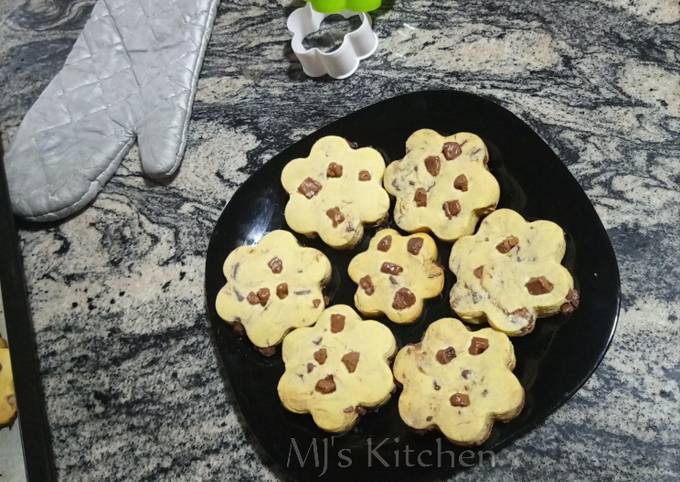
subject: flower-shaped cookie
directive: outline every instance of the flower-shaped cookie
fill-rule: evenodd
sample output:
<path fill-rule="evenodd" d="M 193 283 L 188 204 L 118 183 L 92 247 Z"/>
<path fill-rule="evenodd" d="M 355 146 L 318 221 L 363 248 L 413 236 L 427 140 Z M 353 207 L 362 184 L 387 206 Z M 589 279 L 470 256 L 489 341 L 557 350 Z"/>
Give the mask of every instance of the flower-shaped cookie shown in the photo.
<path fill-rule="evenodd" d="M 375 315 L 383 313 L 391 320 L 397 323 L 409 323 L 415 321 L 422 312 L 424 300 L 435 297 L 442 291 L 444 284 L 444 271 L 437 261 L 437 247 L 431 237 L 423 233 L 403 237 L 394 229 L 382 229 L 371 239 L 368 250 L 355 256 L 350 263 L 348 269 L 349 276 L 358 286 L 354 299 L 357 307 L 364 315 Z"/>
<path fill-rule="evenodd" d="M 320 139 L 314 144 L 308 157 L 291 160 L 284 168 L 281 177 L 283 186 L 290 195 L 285 211 L 285 219 L 292 230 L 310 236 L 318 234 L 325 243 L 335 248 L 351 248 L 363 237 L 364 223 L 375 223 L 385 218 L 389 209 L 389 197 L 381 185 L 385 165 L 381 154 L 373 148 L 353 149 L 346 140 L 336 136 L 328 136 Z"/>
<path fill-rule="evenodd" d="M 324 254 L 317 250 L 300 246 L 292 234 L 281 229 L 266 234 L 257 245 L 239 247 L 231 252 L 224 263 L 223 271 L 228 283 L 219 291 L 216 300 L 216 309 L 219 316 L 240 331 L 244 329 L 249 339 L 259 348 L 269 348 L 279 343 L 289 330 L 293 328 L 312 325 L 324 309 L 324 299 L 321 288 L 331 276 L 331 264 Z"/>
<path fill-rule="evenodd" d="M 390 330 L 379 322 L 361 319 L 351 307 L 344 305 L 334 305 L 324 310 L 315 326 L 295 330 L 284 339 L 282 351 L 285 371 L 278 384 L 279 397 L 286 408 L 295 413 L 311 413 L 315 423 L 322 429 L 331 432 L 342 432 L 351 428 L 366 409 L 379 406 L 387 402 L 395 388 L 389 361 L 396 351 L 396 341 Z"/>
<path fill-rule="evenodd" d="M 478 220 L 482 216 L 496 208 L 500 195 L 500 189 L 497 181 L 487 168 L 488 154 L 485 144 L 478 136 L 470 133 L 459 133 L 445 137 L 430 129 L 422 129 L 413 133 L 406 142 L 406 156 L 401 160 L 390 163 L 385 171 L 384 184 L 388 192 L 396 197 L 394 218 L 399 227 L 409 232 L 428 230 L 441 240 L 453 241 L 464 235 L 473 233 Z"/>
<path fill-rule="evenodd" d="M 17 411 L 15 393 L 10 355 L 5 340 L 0 337 L 0 428 L 11 425 L 17 415 Z"/>
<path fill-rule="evenodd" d="M 573 280 L 568 270 L 560 264 L 565 252 L 565 238 L 562 229 L 555 223 L 543 220 L 528 223 L 517 212 L 507 209 L 499 209 L 484 219 L 475 235 L 461 238 L 454 244 L 450 258 L 450 267 L 458 279 L 450 294 L 450 304 L 457 314 L 467 321 L 480 322 L 487 320 L 495 328 L 512 336 L 524 335 L 533 330 L 536 318 L 552 315 L 559 311 L 570 314 L 578 305 L 579 299 L 578 294 L 573 288 Z"/>
<path fill-rule="evenodd" d="M 488 438 L 495 420 L 507 421 L 517 416 L 522 410 L 524 399 L 524 389 L 512 372 L 515 365 L 514 348 L 506 335 L 489 328 L 471 332 L 458 319 L 444 318 L 434 322 L 427 328 L 422 342 L 402 348 L 395 359 L 393 370 L 396 378 L 403 386 L 398 405 L 400 416 L 407 425 L 418 430 L 438 429 L 453 443 L 464 445 L 479 445 Z"/>

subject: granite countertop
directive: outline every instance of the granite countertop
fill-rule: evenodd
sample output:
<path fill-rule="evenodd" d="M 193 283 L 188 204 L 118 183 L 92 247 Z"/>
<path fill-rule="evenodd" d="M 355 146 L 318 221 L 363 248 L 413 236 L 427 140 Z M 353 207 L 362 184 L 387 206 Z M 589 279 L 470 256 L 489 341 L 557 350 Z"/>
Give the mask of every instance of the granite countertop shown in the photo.
<path fill-rule="evenodd" d="M 237 186 L 272 155 L 323 124 L 381 99 L 420 89 L 455 88 L 494 98 L 529 123 L 562 158 L 594 203 L 613 243 L 621 269 L 623 303 L 618 331 L 603 364 L 575 397 L 538 428 L 497 455 L 495 467 L 483 466 L 459 475 L 462 480 L 596 479 L 677 480 L 680 476 L 680 352 L 675 341 L 680 335 L 680 268 L 676 255 L 680 240 L 680 5 L 676 0 L 472 1 L 386 0 L 375 25 L 382 42 L 377 53 L 346 81 L 307 80 L 289 50 L 285 18 L 292 8 L 289 0 L 224 0 L 219 11 L 200 80 L 183 167 L 168 186 L 144 181 L 135 149 L 91 207 L 64 223 L 21 231 L 21 238 L 57 467 L 62 480 L 274 479 L 277 475 L 264 465 L 234 407 L 234 399 L 223 384 L 208 333 L 203 286 L 204 257 L 212 227 Z M 27 110 L 61 65 L 88 16 L 91 0 L 5 0 L 0 7 L 0 127 L 10 138 Z"/>

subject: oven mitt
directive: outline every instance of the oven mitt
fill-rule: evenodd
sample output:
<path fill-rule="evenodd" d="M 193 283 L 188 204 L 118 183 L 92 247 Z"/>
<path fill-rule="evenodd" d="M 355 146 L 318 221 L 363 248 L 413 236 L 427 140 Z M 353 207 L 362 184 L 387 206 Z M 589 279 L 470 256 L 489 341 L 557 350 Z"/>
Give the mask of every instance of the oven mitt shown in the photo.
<path fill-rule="evenodd" d="M 93 199 L 111 177 L 134 142 L 138 141 L 143 172 L 148 178 L 161 179 L 174 173 L 182 159 L 197 80 L 219 0 L 98 0 L 84 29 L 77 40 L 62 69 L 50 83 L 26 115 L 5 160 L 14 213 L 33 221 L 50 221 L 65 217 L 81 209 Z"/>

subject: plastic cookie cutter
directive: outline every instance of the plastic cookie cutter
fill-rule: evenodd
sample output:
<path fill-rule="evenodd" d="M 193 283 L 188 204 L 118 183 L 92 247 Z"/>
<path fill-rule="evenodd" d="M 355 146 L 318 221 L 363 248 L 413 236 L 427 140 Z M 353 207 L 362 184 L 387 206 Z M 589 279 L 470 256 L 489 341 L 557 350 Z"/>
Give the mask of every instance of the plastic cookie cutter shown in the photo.
<path fill-rule="evenodd" d="M 336 79 L 344 79 L 353 74 L 359 66 L 360 61 L 372 55 L 378 47 L 378 37 L 372 29 L 370 16 L 366 13 L 349 10 L 344 10 L 337 12 L 346 19 L 358 15 L 361 20 L 361 25 L 355 30 L 346 34 L 340 47 L 330 52 L 324 52 L 317 48 L 308 49 L 304 47 L 303 40 L 306 36 L 319 30 L 323 20 L 331 14 L 318 12 L 313 8 L 310 2 L 303 7 L 297 9 L 288 17 L 287 28 L 294 35 L 291 43 L 292 49 L 302 65 L 304 73 L 311 77 L 319 77 L 327 74 Z M 373 0 L 328 0 L 324 2 L 318 0 L 314 3 L 325 3 L 343 7 L 355 4 L 381 4 Z"/>

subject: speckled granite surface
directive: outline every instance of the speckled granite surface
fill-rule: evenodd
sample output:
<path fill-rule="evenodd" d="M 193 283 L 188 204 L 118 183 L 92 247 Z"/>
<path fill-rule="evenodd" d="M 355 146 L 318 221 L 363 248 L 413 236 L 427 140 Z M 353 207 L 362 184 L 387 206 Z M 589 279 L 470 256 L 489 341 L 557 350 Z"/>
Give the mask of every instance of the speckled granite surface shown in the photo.
<path fill-rule="evenodd" d="M 560 155 L 593 201 L 613 241 L 621 269 L 623 304 L 617 335 L 604 362 L 584 388 L 542 426 L 498 455 L 495 467 L 483 466 L 460 475 L 462 480 L 596 479 L 677 480 L 680 476 L 680 352 L 674 342 L 680 334 L 680 270 L 676 255 L 680 238 L 680 5 L 676 0 L 475 1 L 388 0 L 376 22 L 382 45 L 351 79 L 337 82 L 307 80 L 291 56 L 285 24 L 289 1 L 223 0 L 202 71 L 184 165 L 169 186 L 144 182 L 134 152 L 90 209 L 62 224 L 21 233 L 57 465 L 62 480 L 276 479 L 252 447 L 220 377 L 208 334 L 202 287 L 203 260 L 212 226 L 234 189 L 271 155 L 316 128 L 355 109 L 393 95 L 424 88 L 458 88 L 493 97 L 532 125 Z M 25 112 L 63 61 L 89 13 L 92 1 L 46 0 L 5 0 L 0 7 L 0 126 L 10 137 Z"/>

